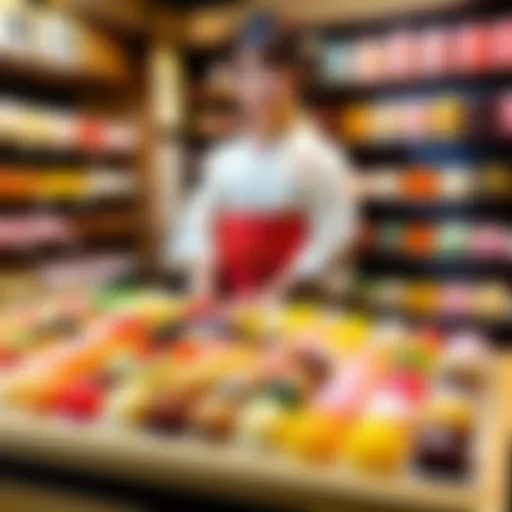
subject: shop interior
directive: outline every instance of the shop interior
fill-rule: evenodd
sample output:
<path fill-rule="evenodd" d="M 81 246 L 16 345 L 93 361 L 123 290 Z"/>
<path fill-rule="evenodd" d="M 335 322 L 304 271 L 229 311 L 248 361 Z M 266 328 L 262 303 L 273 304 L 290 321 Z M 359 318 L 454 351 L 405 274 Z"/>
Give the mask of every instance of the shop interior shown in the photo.
<path fill-rule="evenodd" d="M 512 192 L 512 5 L 503 0 L 114 0 L 0 0 L 0 468 L 0 510 L 27 512 L 210 510 L 237 511 L 423 511 L 506 512 L 512 508 L 509 486 L 512 431 Z M 314 290 L 289 297 L 271 311 L 249 302 L 206 304 L 190 299 L 187 268 L 169 257 L 191 199 L 205 176 L 205 160 L 211 151 L 240 132 L 241 121 L 231 60 L 240 27 L 255 12 L 270 12 L 286 20 L 296 33 L 305 72 L 300 74 L 300 95 L 305 110 L 324 136 L 346 154 L 351 170 L 350 190 L 358 202 L 358 225 L 349 253 Z"/>

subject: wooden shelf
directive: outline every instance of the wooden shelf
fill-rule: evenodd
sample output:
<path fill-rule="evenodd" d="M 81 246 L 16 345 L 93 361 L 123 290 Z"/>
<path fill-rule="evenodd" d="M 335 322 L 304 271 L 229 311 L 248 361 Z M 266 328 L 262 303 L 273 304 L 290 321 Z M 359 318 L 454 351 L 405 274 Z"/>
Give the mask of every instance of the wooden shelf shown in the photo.
<path fill-rule="evenodd" d="M 6 52 L 0 50 L 0 76 L 18 79 L 34 84 L 56 87 L 68 87 L 72 86 L 85 87 L 95 86 L 115 89 L 115 90 L 130 88 L 130 78 L 122 74 L 109 74 L 88 69 L 70 66 L 36 56 L 27 55 L 23 56 Z"/>
<path fill-rule="evenodd" d="M 512 261 L 504 259 L 486 259 L 468 256 L 465 252 L 451 256 L 446 255 L 427 255 L 420 257 L 398 252 L 394 253 L 388 252 L 378 247 L 370 251 L 359 254 L 359 268 L 373 272 L 398 274 L 410 277 L 415 276 L 428 277 L 449 275 L 451 278 L 471 276 L 501 277 L 512 276 Z"/>
<path fill-rule="evenodd" d="M 407 217 L 408 221 L 431 219 L 445 222 L 448 217 L 457 218 L 461 217 L 481 220 L 485 219 L 500 220 L 511 218 L 512 212 L 506 199 L 480 198 L 475 197 L 456 200 L 425 201 L 402 198 L 392 198 L 388 199 L 368 198 L 363 202 L 362 207 L 368 218 L 397 217 Z"/>
<path fill-rule="evenodd" d="M 512 70 L 504 70 L 464 76 L 441 76 L 409 79 L 369 84 L 361 83 L 346 83 L 327 85 L 313 84 L 305 88 L 305 97 L 313 102 L 328 103 L 352 101 L 360 98 L 391 94 L 415 92 L 428 92 L 442 88 L 457 91 L 461 88 L 477 84 L 481 90 L 481 85 L 496 87 L 508 87 L 512 81 Z"/>

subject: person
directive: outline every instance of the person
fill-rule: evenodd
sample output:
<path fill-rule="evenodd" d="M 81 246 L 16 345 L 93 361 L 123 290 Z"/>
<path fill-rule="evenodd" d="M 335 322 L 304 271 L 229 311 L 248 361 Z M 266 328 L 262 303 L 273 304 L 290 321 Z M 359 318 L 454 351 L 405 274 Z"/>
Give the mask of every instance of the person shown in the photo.
<path fill-rule="evenodd" d="M 232 56 L 235 93 L 243 122 L 239 135 L 213 149 L 206 160 L 204 181 L 195 195 L 185 220 L 181 225 L 173 252 L 175 258 L 192 264 L 192 292 L 199 297 L 213 297 L 221 280 L 231 295 L 260 298 L 266 301 L 280 301 L 292 289 L 300 283 L 318 278 L 338 251 L 348 247 L 354 230 L 356 214 L 355 199 L 350 190 L 350 170 L 347 159 L 306 115 L 300 102 L 300 59 L 296 35 L 274 15 L 265 13 L 252 16 L 242 29 Z"/>

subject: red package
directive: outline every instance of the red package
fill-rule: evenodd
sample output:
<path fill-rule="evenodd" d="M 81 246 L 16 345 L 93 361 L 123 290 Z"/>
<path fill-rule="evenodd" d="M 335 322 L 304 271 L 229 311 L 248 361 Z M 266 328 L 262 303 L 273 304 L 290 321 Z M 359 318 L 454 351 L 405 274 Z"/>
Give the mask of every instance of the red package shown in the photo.
<path fill-rule="evenodd" d="M 479 73 L 489 68 L 491 63 L 492 47 L 492 30 L 486 25 L 473 23 L 464 25 L 457 30 L 454 37 L 453 56 L 453 66 L 455 71 L 464 74 Z"/>
<path fill-rule="evenodd" d="M 491 58 L 493 67 L 501 70 L 504 69 L 512 69 L 512 16 L 495 22 L 491 29 L 492 36 L 491 49 Z"/>
<path fill-rule="evenodd" d="M 96 150 L 101 148 L 105 145 L 106 137 L 105 128 L 102 122 L 92 118 L 84 118 L 79 121 L 77 132 L 78 146 L 82 148 Z"/>

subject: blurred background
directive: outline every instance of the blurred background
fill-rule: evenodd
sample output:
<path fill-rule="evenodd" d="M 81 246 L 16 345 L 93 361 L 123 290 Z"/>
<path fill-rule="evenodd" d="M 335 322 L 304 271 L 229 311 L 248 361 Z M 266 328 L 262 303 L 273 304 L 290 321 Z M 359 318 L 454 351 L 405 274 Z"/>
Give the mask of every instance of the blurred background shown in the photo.
<path fill-rule="evenodd" d="M 1 300 L 9 302 L 49 287 L 138 276 L 180 282 L 180 269 L 172 268 L 166 258 L 171 237 L 188 197 L 201 176 L 203 155 L 216 141 L 236 132 L 238 121 L 227 56 L 237 26 L 255 4 L 243 2 L 130 2 L 2 2 L 2 95 L 0 107 L 3 161 L 0 209 Z M 330 136 L 346 150 L 353 162 L 363 215 L 348 300 L 360 307 L 407 313 L 410 317 L 433 317 L 449 323 L 478 322 L 502 340 L 509 336 L 511 257 L 510 202 L 512 183 L 510 175 L 511 94 L 510 15 L 502 2 L 439 0 L 432 2 L 390 0 L 370 2 L 322 2 L 312 7 L 306 2 L 261 2 L 263 7 L 280 11 L 301 33 L 301 48 L 309 70 L 303 76 L 303 100 Z"/>
<path fill-rule="evenodd" d="M 251 1 L 191 0 L 0 0 L 0 309 L 7 311 L 51 297 L 87 296 L 106 287 L 144 282 L 179 289 L 183 280 L 182 269 L 171 267 L 167 257 L 169 244 L 191 191 L 201 178 L 203 154 L 218 141 L 235 134 L 239 125 L 228 55 L 238 26 L 252 9 L 265 8 L 278 12 L 300 31 L 302 54 L 308 66 L 301 85 L 304 103 L 328 135 L 349 153 L 353 166 L 361 213 L 349 287 L 334 302 L 350 310 L 378 317 L 400 318 L 415 324 L 431 323 L 447 331 L 465 327 L 484 332 L 496 347 L 506 351 L 512 333 L 512 9 L 506 0 L 271 0 Z M 118 506 L 94 503 L 83 505 L 63 496 L 45 510 L 112 510 Z M 24 492 L 14 485 L 4 495 L 16 502 Z M 186 501 L 183 509 L 215 505 Z M 35 504 L 12 508 L 5 510 L 35 510 Z M 5 319 L 1 329 L 8 333 L 11 326 Z M 117 496 L 125 497 L 125 489 L 117 489 Z"/>

